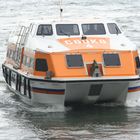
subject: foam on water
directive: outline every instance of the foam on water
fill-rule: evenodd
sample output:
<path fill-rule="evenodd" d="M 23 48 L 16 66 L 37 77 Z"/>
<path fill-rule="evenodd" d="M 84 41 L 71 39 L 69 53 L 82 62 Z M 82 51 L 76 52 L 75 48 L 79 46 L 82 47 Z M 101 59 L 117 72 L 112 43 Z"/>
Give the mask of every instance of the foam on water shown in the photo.
<path fill-rule="evenodd" d="M 126 101 L 125 106 L 128 107 L 140 107 L 140 99 L 136 100 L 132 100 Z"/>
<path fill-rule="evenodd" d="M 65 112 L 70 110 L 71 108 L 64 107 L 63 105 L 40 105 L 30 106 L 30 108 L 27 104 L 27 107 L 25 104 L 22 108 L 26 110 L 32 112 L 45 113 L 60 112 Z"/>

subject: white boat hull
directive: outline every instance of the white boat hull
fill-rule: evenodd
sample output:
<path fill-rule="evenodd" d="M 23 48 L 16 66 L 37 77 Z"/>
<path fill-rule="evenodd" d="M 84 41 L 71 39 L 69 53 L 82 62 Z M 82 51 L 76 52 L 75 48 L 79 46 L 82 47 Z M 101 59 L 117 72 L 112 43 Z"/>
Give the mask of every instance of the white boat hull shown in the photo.
<path fill-rule="evenodd" d="M 140 80 L 139 78 L 133 79 L 100 79 L 102 78 L 98 79 L 97 78 L 92 80 L 84 79 L 86 80 L 55 80 L 37 79 L 26 76 L 16 72 L 11 69 L 8 70 L 11 75 L 13 74 L 16 76 L 13 78 L 9 78 L 9 73 L 8 75 L 4 74 L 5 80 L 8 85 L 15 93 L 20 95 L 23 97 L 28 99 L 31 103 L 60 104 L 64 105 L 67 104 L 80 103 L 78 102 L 85 103 L 93 103 L 108 102 L 112 102 L 124 104 L 130 100 L 140 100 Z"/>

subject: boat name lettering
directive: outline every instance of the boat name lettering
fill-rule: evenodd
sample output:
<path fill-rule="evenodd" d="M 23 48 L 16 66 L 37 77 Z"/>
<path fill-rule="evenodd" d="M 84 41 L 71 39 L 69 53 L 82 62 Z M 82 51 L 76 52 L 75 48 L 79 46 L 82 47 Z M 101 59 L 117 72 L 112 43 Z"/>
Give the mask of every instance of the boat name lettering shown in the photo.
<path fill-rule="evenodd" d="M 80 40 L 76 39 L 78 40 L 65 40 L 64 43 L 68 45 L 79 44 L 107 44 L 107 41 L 104 39 L 92 39 Z"/>

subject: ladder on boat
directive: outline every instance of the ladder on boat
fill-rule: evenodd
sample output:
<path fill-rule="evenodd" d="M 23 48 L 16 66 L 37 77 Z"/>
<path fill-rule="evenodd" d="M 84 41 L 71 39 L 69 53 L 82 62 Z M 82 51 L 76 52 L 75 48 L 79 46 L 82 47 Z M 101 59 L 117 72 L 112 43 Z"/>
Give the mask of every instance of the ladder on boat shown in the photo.
<path fill-rule="evenodd" d="M 26 41 L 29 31 L 29 27 L 22 26 L 18 35 L 18 38 L 16 44 L 17 47 L 20 48 L 24 47 Z"/>
<path fill-rule="evenodd" d="M 21 26 L 21 28 L 19 32 L 16 44 L 16 49 L 15 60 L 18 67 L 20 67 L 21 62 L 22 52 L 24 48 L 25 44 L 27 40 L 28 34 L 29 36 L 30 27 Z"/>

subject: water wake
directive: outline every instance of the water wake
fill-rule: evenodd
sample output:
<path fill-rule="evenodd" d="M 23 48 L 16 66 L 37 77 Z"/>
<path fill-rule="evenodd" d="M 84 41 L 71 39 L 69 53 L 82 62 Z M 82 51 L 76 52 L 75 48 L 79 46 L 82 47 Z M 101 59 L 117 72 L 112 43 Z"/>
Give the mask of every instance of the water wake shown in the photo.
<path fill-rule="evenodd" d="M 42 106 L 39 105 L 37 106 L 29 106 L 31 107 L 27 106 L 24 106 L 24 109 L 29 110 L 27 111 L 32 112 L 47 113 L 54 113 L 54 112 L 56 113 L 59 112 L 57 113 L 61 112 L 65 112 L 71 109 L 66 107 L 65 107 L 62 105 L 46 105 L 44 106 L 40 105 Z"/>
<path fill-rule="evenodd" d="M 138 100 L 130 100 L 126 101 L 125 106 L 128 107 L 139 107 L 140 105 L 140 99 L 136 99 Z"/>

